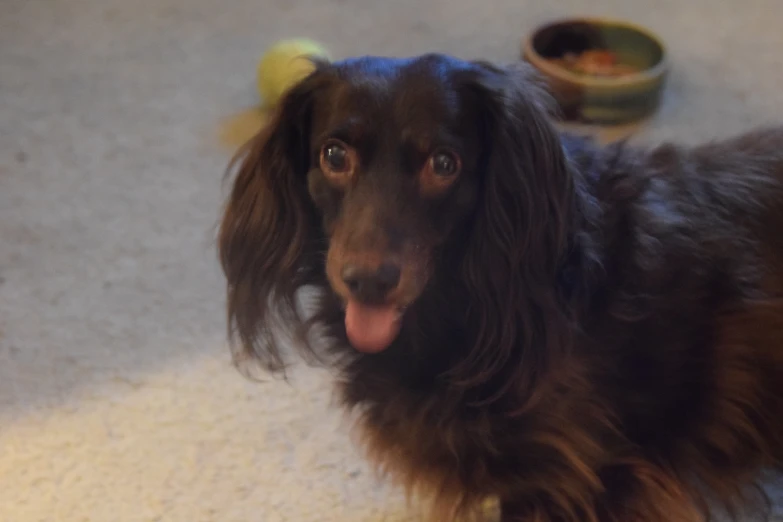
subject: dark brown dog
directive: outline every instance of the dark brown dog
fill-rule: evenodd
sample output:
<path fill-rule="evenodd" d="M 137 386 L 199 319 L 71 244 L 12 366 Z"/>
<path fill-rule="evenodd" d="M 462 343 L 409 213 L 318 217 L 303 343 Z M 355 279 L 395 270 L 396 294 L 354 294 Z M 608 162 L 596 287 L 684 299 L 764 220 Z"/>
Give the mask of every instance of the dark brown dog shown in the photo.
<path fill-rule="evenodd" d="M 300 336 L 301 353 L 341 370 L 344 405 L 358 410 L 371 457 L 413 491 L 432 495 L 438 521 L 473 510 L 484 498 L 499 498 L 504 521 L 547 522 L 688 522 L 704 520 L 712 499 L 732 508 L 746 504 L 759 473 L 783 464 L 783 129 L 768 129 L 692 149 L 666 145 L 648 151 L 617 145 L 602 148 L 558 133 L 548 120 L 548 99 L 523 65 L 513 70 L 432 55 L 407 60 L 365 58 L 324 65 L 288 93 L 270 125 L 237 157 L 238 173 L 222 224 L 218 246 L 228 283 L 228 313 L 237 351 L 275 372 L 284 369 L 284 357 L 272 333 L 279 324 L 303 334 L 310 323 L 299 313 L 294 293 L 309 284 L 323 291 L 314 320 L 328 328 L 332 349 L 322 352 Z"/>

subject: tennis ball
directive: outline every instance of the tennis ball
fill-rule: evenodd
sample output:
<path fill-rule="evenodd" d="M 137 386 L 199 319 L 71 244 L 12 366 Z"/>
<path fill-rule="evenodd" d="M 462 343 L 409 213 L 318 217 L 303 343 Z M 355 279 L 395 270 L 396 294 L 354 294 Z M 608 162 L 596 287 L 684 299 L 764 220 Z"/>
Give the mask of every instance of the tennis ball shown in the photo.
<path fill-rule="evenodd" d="M 319 57 L 328 59 L 328 55 L 324 48 L 317 42 L 306 39 L 286 39 L 273 44 L 262 57 L 257 67 L 257 84 L 259 93 L 265 105 L 272 106 L 276 104 L 287 90 L 308 75 L 314 68 L 308 57 Z"/>

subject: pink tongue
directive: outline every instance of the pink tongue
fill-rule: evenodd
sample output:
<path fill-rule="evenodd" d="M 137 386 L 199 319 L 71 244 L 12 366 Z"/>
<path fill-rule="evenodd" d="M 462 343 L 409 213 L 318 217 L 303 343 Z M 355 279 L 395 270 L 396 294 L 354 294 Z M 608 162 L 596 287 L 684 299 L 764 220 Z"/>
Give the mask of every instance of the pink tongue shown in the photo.
<path fill-rule="evenodd" d="M 399 315 L 395 307 L 391 306 L 375 307 L 366 305 L 350 300 L 346 306 L 345 323 L 347 335 L 353 347 L 359 351 L 367 353 L 377 353 L 382 351 L 390 345 L 400 330 Z"/>

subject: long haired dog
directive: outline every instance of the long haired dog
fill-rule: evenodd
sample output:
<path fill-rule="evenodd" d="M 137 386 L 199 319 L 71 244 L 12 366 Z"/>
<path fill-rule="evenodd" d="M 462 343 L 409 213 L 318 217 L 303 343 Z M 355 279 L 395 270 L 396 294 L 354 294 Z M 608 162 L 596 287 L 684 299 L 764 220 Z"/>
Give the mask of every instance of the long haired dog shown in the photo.
<path fill-rule="evenodd" d="M 755 500 L 768 516 L 768 503 L 756 495 L 761 474 L 783 464 L 783 129 L 768 129 L 692 148 L 665 145 L 647 151 L 622 145 L 600 146 L 557 132 L 548 118 L 548 98 L 525 67 L 503 68 L 428 54 L 414 59 L 362 58 L 317 66 L 317 70 L 287 93 L 272 121 L 236 158 L 236 177 L 222 222 L 218 246 L 228 285 L 228 315 L 236 353 L 278 373 L 287 365 L 275 332 L 281 323 L 297 334 L 302 356 L 339 370 L 342 402 L 358 416 L 370 457 L 411 491 L 433 497 L 437 521 L 468 513 L 486 498 L 499 499 L 503 522 L 689 522 L 706 520 L 715 500 L 735 514 Z M 314 318 L 303 314 L 296 297 L 303 286 L 322 290 Z M 308 344 L 307 327 L 324 325 L 329 348 Z"/>

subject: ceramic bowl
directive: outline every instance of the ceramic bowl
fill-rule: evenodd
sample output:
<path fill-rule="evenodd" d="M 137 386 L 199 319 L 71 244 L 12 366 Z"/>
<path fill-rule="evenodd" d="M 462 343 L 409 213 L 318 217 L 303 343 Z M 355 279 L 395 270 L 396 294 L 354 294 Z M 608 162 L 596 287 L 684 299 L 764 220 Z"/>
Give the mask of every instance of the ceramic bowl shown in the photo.
<path fill-rule="evenodd" d="M 660 102 L 669 67 L 666 48 L 660 39 L 647 29 L 625 21 L 602 19 L 573 18 L 551 22 L 536 29 L 522 44 L 522 57 L 540 72 L 560 106 L 564 120 L 609 124 L 625 123 L 647 117 L 656 110 Z M 591 54 L 611 57 L 624 71 L 578 67 L 574 67 L 574 59 L 591 51 L 599 51 Z"/>

